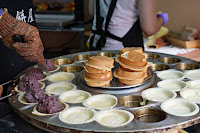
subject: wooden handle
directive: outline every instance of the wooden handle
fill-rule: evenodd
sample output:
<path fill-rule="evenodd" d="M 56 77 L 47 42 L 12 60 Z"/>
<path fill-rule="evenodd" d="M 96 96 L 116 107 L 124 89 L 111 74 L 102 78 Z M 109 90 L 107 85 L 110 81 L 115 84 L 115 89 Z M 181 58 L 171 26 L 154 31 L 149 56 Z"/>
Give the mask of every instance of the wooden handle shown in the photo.
<path fill-rule="evenodd" d="M 0 87 L 0 98 L 2 94 L 3 92 L 3 88 L 1 84 Z"/>

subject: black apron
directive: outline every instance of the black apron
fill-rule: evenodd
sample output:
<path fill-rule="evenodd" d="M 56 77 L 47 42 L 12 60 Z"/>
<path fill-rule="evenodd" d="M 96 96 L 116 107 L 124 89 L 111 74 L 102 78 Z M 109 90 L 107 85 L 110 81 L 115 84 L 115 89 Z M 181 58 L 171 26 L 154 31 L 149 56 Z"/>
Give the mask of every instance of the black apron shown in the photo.
<path fill-rule="evenodd" d="M 108 29 L 109 23 L 111 19 L 113 13 L 116 6 L 117 0 L 112 0 L 109 9 L 108 14 L 106 19 L 105 30 L 102 29 L 102 24 L 103 26 L 104 19 L 100 14 L 100 1 L 98 0 L 96 0 L 96 30 L 92 30 L 93 34 L 90 40 L 90 50 L 101 50 L 101 48 L 105 46 L 106 40 L 107 36 L 108 37 L 121 42 L 123 43 L 124 47 L 142 47 L 144 51 L 143 40 L 142 32 L 141 28 L 139 18 L 136 22 L 131 28 L 125 35 L 125 36 L 121 38 L 114 35 L 109 32 Z M 96 47 L 93 47 L 94 38 L 96 34 L 100 35 L 100 38 L 97 42 Z"/>
<path fill-rule="evenodd" d="M 0 41 L 0 84 L 12 79 L 19 73 L 28 67 L 32 65 L 34 64 L 23 59 L 23 57 L 22 57 L 13 50 L 8 48 Z M 24 20 L 32 25 L 36 24 L 35 23 L 35 19 L 33 15 L 32 14 L 33 19 L 32 20 L 29 16 L 29 13 L 31 17 L 32 9 L 33 5 L 32 0 L 0 0 L 0 8 L 7 8 L 9 13 L 13 16 L 16 17 L 18 16 L 18 18 L 25 18 Z M 19 17 L 19 15 L 22 16 L 22 17 Z M 24 15 L 26 17 L 23 17 Z"/>

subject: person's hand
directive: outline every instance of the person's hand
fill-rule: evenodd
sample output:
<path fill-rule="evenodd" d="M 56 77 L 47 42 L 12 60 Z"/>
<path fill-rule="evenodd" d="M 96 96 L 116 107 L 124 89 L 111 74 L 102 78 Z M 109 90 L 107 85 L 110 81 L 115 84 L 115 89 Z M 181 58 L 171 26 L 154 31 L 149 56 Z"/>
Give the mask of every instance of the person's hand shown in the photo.
<path fill-rule="evenodd" d="M 36 61 L 38 64 L 43 65 L 44 61 L 44 59 L 43 50 L 44 50 L 42 42 L 40 38 L 39 33 L 36 27 L 30 25 L 22 21 L 20 21 L 11 16 L 7 11 L 8 10 L 5 10 L 0 19 L 0 34 L 2 37 L 2 42 L 8 47 L 13 49 L 22 56 L 28 61 L 32 62 Z M 23 36 L 24 40 L 27 43 L 15 42 L 12 38 L 12 36 L 17 34 Z"/>
<path fill-rule="evenodd" d="M 39 43 L 41 42 L 40 39 L 38 40 L 34 40 L 34 42 L 23 43 L 17 42 L 16 42 L 12 45 L 17 53 L 19 53 L 22 57 L 23 55 L 24 59 L 30 62 L 34 62 L 36 61 L 39 65 L 43 65 L 44 63 L 45 58 L 44 60 L 43 50 L 43 46 L 41 45 L 34 45 Z"/>
<path fill-rule="evenodd" d="M 168 19 L 168 13 L 158 13 L 157 15 L 158 19 L 160 16 L 163 20 L 163 24 L 161 25 L 165 25 L 168 21 L 169 17 Z"/>
<path fill-rule="evenodd" d="M 0 85 L 0 98 L 3 92 L 3 87 L 4 86 Z"/>

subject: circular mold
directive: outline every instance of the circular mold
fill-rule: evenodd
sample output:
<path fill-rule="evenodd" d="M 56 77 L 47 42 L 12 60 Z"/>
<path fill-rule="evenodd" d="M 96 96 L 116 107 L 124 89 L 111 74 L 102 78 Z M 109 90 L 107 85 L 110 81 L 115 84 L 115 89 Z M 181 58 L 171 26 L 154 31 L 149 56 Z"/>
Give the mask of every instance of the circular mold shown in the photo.
<path fill-rule="evenodd" d="M 16 85 L 14 89 L 16 92 L 20 93 L 23 92 L 18 89 L 19 85 Z M 45 85 L 43 82 L 37 81 L 40 83 L 41 87 L 41 89 L 44 89 Z"/>
<path fill-rule="evenodd" d="M 181 97 L 191 102 L 195 103 L 200 104 L 200 89 L 196 89 L 186 88 L 184 90 L 183 88 L 180 92 Z"/>
<path fill-rule="evenodd" d="M 49 76 L 47 76 L 47 80 L 53 82 L 71 82 L 75 77 L 76 76 L 72 73 L 64 72 L 57 72 Z"/>
<path fill-rule="evenodd" d="M 151 123 L 163 121 L 165 118 L 166 120 L 166 113 L 164 111 L 154 108 L 142 108 L 137 110 L 133 113 L 136 119 L 142 122 Z"/>
<path fill-rule="evenodd" d="M 58 83 L 54 83 L 47 86 L 45 90 L 47 93 L 52 94 L 58 95 L 64 92 L 70 91 L 71 90 L 75 90 L 77 88 L 76 85 L 75 85 L 71 83 L 61 82 L 56 82 Z"/>
<path fill-rule="evenodd" d="M 172 57 L 163 57 L 159 59 L 160 62 L 168 64 L 172 64 L 181 62 L 181 59 Z"/>
<path fill-rule="evenodd" d="M 20 95 L 18 97 L 18 101 L 22 103 L 22 104 L 29 105 L 38 104 L 38 102 L 34 103 L 30 103 L 25 100 L 24 98 L 25 92 L 24 92 L 20 93 Z M 45 93 L 49 96 L 51 95 L 49 93 Z"/>
<path fill-rule="evenodd" d="M 89 109 L 85 107 L 72 107 L 70 108 L 65 111 L 60 112 L 58 117 L 59 117 L 60 120 L 65 123 L 70 124 L 81 124 L 88 123 L 94 121 L 96 112 L 94 109 Z"/>
<path fill-rule="evenodd" d="M 47 77 L 46 73 L 43 72 L 43 74 L 46 76 L 42 79 L 38 80 L 39 81 L 44 81 L 48 78 Z M 24 74 L 20 76 L 20 80 L 21 79 L 27 74 Z"/>
<path fill-rule="evenodd" d="M 186 82 L 186 86 L 189 88 L 195 88 L 200 89 L 200 79 L 198 80 L 188 81 Z"/>
<path fill-rule="evenodd" d="M 165 80 L 158 82 L 157 85 L 159 88 L 162 88 L 173 91 L 180 91 L 182 89 L 186 88 L 186 83 L 182 81 L 178 80 Z"/>
<path fill-rule="evenodd" d="M 62 69 L 61 70 L 65 72 L 74 73 L 81 72 L 84 68 L 82 66 L 78 66 L 70 65 L 72 66 L 68 66 L 62 67 Z"/>
<path fill-rule="evenodd" d="M 145 56 L 147 60 L 151 60 L 160 58 L 160 55 L 151 53 L 145 53 Z"/>
<path fill-rule="evenodd" d="M 77 55 L 72 58 L 79 61 L 85 60 L 89 60 L 87 59 L 92 55 L 85 54 L 81 54 L 83 55 Z"/>
<path fill-rule="evenodd" d="M 60 68 L 60 66 L 55 64 L 56 68 L 56 69 L 48 72 L 52 73 L 58 71 Z"/>
<path fill-rule="evenodd" d="M 59 97 L 60 100 L 67 103 L 80 103 L 87 99 L 87 98 L 91 97 L 91 94 L 88 92 L 81 90 L 70 90 L 72 91 L 65 92 L 60 94 Z"/>
<path fill-rule="evenodd" d="M 170 70 L 160 71 L 162 72 L 157 72 L 157 75 L 160 79 L 164 80 L 169 79 L 183 79 L 184 77 L 184 73 L 182 72 L 171 69 Z"/>
<path fill-rule="evenodd" d="M 59 112 L 50 114 L 47 114 L 38 112 L 37 108 L 37 104 L 33 109 L 32 114 L 40 116 L 49 116 L 57 114 L 68 109 L 69 107 L 69 105 L 63 102 L 61 102 L 63 110 Z"/>
<path fill-rule="evenodd" d="M 54 64 L 57 65 L 62 65 L 71 64 L 75 61 L 74 60 L 67 58 L 59 58 L 61 59 L 57 59 L 53 60 Z"/>
<path fill-rule="evenodd" d="M 184 72 L 185 77 L 189 79 L 194 80 L 200 79 L 200 69 L 195 69 L 197 70 L 188 70 Z"/>
<path fill-rule="evenodd" d="M 92 96 L 84 101 L 83 104 L 86 107 L 91 108 L 99 110 L 105 109 L 109 109 L 115 107 L 117 104 L 118 100 L 116 96 L 107 94 L 100 94 Z"/>
<path fill-rule="evenodd" d="M 161 102 L 171 98 L 175 98 L 177 96 L 176 92 L 165 89 L 159 88 L 150 88 L 148 89 L 147 89 L 143 91 L 142 92 L 141 94 L 143 98 L 148 100 L 150 101 Z"/>
<path fill-rule="evenodd" d="M 23 104 L 27 105 L 38 104 L 36 103 L 28 103 L 24 98 L 25 92 L 22 92 L 18 97 L 18 101 L 22 103 Z"/>
<path fill-rule="evenodd" d="M 173 99 L 169 99 L 163 102 L 160 107 L 161 107 L 161 109 L 167 113 L 172 115 L 185 117 L 192 116 L 198 113 L 199 112 L 199 108 L 197 104 L 193 103 L 181 98 L 175 98 Z"/>
<path fill-rule="evenodd" d="M 134 115 L 131 113 L 125 110 L 120 110 L 110 109 L 108 110 L 104 110 L 100 111 L 96 114 L 95 121 L 96 121 L 100 124 L 104 126 L 111 127 L 120 127 L 126 125 L 132 121 L 134 119 Z"/>
<path fill-rule="evenodd" d="M 119 104 L 126 107 L 133 108 L 140 107 L 148 104 L 148 101 L 145 101 L 144 105 L 140 103 L 144 102 L 143 98 L 141 97 L 143 96 L 137 95 L 130 95 L 128 96 L 124 96 L 119 98 Z"/>
<path fill-rule="evenodd" d="M 97 53 L 96 56 L 101 56 L 114 57 L 116 55 L 114 53 L 108 52 L 99 52 L 101 53 Z"/>
<path fill-rule="evenodd" d="M 60 68 L 60 66 L 55 64 L 54 64 L 56 68 L 54 70 L 48 71 L 51 73 L 58 71 Z M 40 66 L 36 65 L 35 64 L 34 68 L 38 68 L 40 69 L 43 70 L 40 68 L 38 67 Z M 43 71 L 43 74 L 46 75 L 47 75 L 46 72 Z M 42 80 L 42 79 L 41 78 L 41 80 Z"/>
<path fill-rule="evenodd" d="M 151 65 L 151 69 L 154 71 L 159 71 L 168 70 L 170 67 L 168 65 L 160 64 L 152 63 Z"/>
<path fill-rule="evenodd" d="M 176 67 L 176 68 L 180 70 L 188 70 L 199 69 L 199 66 L 195 64 L 189 63 L 181 63 L 174 66 Z"/>

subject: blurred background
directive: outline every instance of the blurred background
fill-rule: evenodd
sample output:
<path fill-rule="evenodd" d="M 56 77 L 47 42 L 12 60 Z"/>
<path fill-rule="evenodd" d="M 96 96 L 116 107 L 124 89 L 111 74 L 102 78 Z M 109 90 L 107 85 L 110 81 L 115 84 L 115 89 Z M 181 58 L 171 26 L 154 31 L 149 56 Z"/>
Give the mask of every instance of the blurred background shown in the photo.
<path fill-rule="evenodd" d="M 88 47 L 86 46 L 86 42 L 89 37 L 91 33 L 92 22 L 93 18 L 94 5 L 93 0 L 33 0 L 34 4 L 35 17 L 37 24 L 45 49 L 44 55 L 48 58 L 52 58 L 60 55 L 83 51 L 87 51 Z M 180 55 L 184 57 L 188 57 L 193 59 L 197 61 L 200 61 L 198 57 L 200 45 L 200 41 L 195 42 L 195 44 L 192 42 L 185 42 L 190 41 L 182 37 L 184 33 L 185 36 L 189 35 L 192 31 L 186 31 L 185 28 L 186 27 L 197 29 L 200 27 L 200 18 L 198 13 L 200 12 L 200 7 L 199 9 L 200 1 L 198 0 L 166 0 L 168 1 L 161 0 L 157 0 L 157 11 L 166 12 L 169 16 L 169 21 L 165 26 L 169 31 L 168 36 L 172 37 L 172 39 L 167 39 L 167 43 L 159 42 L 160 43 L 156 49 L 149 49 L 149 46 L 145 47 L 145 51 L 151 51 L 171 54 L 176 55 Z M 145 42 L 149 39 L 144 37 Z M 193 43 L 189 45 L 185 43 Z M 174 38 L 179 40 L 173 40 Z M 171 51 L 171 53 L 168 52 Z"/>

